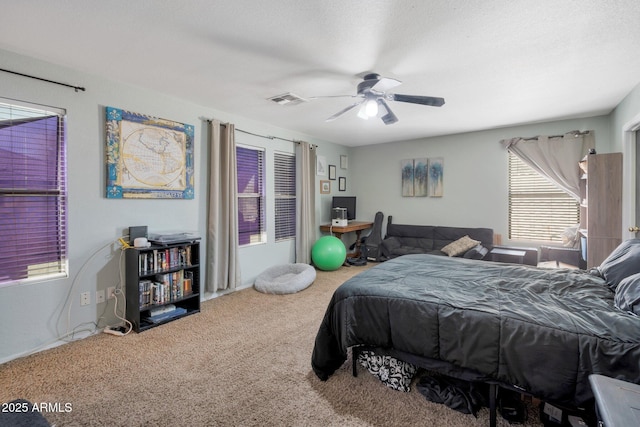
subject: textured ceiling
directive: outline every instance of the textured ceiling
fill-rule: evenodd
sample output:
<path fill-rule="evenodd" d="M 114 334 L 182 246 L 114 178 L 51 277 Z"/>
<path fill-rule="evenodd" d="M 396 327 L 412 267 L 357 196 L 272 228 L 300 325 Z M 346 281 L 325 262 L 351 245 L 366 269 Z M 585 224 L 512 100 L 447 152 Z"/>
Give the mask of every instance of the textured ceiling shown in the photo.
<path fill-rule="evenodd" d="M 136 0 L 57 0 L 1 1 L 0 48 L 175 96 L 220 111 L 311 135 L 320 139 L 353 146 L 456 133 L 535 122 L 597 115 L 610 112 L 640 81 L 640 3 L 636 0 L 417 0 L 333 0 L 311 1 L 289 0 Z M 331 123 L 325 119 L 355 101 L 350 98 L 319 98 L 297 105 L 280 106 L 266 99 L 289 91 L 304 98 L 329 95 L 353 95 L 362 76 L 372 71 L 404 82 L 392 92 L 443 97 L 447 103 L 441 108 L 394 102 L 389 104 L 400 121 L 387 127 L 381 120 L 359 120 L 354 109 Z"/>

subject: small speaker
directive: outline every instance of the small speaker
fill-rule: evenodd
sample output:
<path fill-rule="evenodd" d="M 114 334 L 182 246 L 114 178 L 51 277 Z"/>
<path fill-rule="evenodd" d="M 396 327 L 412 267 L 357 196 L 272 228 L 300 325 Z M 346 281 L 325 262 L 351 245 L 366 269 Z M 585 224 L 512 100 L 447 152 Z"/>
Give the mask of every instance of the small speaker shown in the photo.
<path fill-rule="evenodd" d="M 147 226 L 130 226 L 129 229 L 129 243 L 133 245 L 136 238 L 138 238 L 142 237 L 147 238 Z"/>

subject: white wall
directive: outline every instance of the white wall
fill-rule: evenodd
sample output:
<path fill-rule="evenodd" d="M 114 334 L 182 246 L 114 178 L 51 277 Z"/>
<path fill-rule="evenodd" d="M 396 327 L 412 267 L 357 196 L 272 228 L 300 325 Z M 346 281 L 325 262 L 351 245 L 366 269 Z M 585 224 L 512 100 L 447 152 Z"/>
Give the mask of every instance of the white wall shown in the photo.
<path fill-rule="evenodd" d="M 79 307 L 79 293 L 90 290 L 94 303 L 96 290 L 117 285 L 119 278 L 119 246 L 113 243 L 132 225 L 147 225 L 150 231 L 193 230 L 206 238 L 206 170 L 208 151 L 206 143 L 206 124 L 201 118 L 214 118 L 235 123 L 237 128 L 259 134 L 310 142 L 318 145 L 318 154 L 337 167 L 337 176 L 347 177 L 347 192 L 338 192 L 338 180 L 332 182 L 332 194 L 319 195 L 318 181 L 329 177 L 316 176 L 316 218 L 318 224 L 330 221 L 331 196 L 336 195 L 356 195 L 358 199 L 358 220 L 372 220 L 377 210 L 393 216 L 396 223 L 404 223 L 493 227 L 497 233 L 507 235 L 506 155 L 497 142 L 507 137 L 562 133 L 572 130 L 595 129 L 598 152 L 619 151 L 616 132 L 611 130 L 609 116 L 538 124 L 420 140 L 350 148 L 317 140 L 309 136 L 273 127 L 216 110 L 214 99 L 209 106 L 201 106 L 136 87 L 128 86 L 0 50 L 0 68 L 85 87 L 87 92 L 75 92 L 71 89 L 0 72 L 0 97 L 9 98 L 67 109 L 68 126 L 69 220 L 69 249 L 70 277 L 66 279 L 0 288 L 0 364 L 45 346 L 59 343 L 58 338 L 68 330 L 88 328 L 91 332 L 96 321 L 101 326 L 114 319 L 112 303 Z M 106 200 L 105 195 L 105 105 L 195 125 L 195 200 Z M 401 198 L 400 193 L 400 160 L 418 157 L 444 157 L 444 198 Z M 265 266 L 293 261 L 292 242 L 244 247 L 240 253 L 243 285 L 248 286 Z M 615 127 L 640 111 L 640 90 L 636 89 L 614 115 Z M 290 150 L 290 144 L 259 138 L 244 142 L 263 145 L 269 150 Z M 340 169 L 340 154 L 348 155 L 348 170 Z M 238 134 L 239 141 L 250 139 Z M 84 332 L 76 334 L 76 338 L 88 334 Z M 274 221 L 271 213 L 266 221 Z"/>
<path fill-rule="evenodd" d="M 638 181 L 640 177 L 636 160 L 638 148 L 640 141 L 636 141 L 635 131 L 640 129 L 640 85 L 638 85 L 618 105 L 611 115 L 611 132 L 615 151 L 623 152 L 623 201 L 622 234 L 624 239 L 639 237 L 636 233 L 629 232 L 628 228 L 638 224 L 637 218 L 639 214 L 636 207 L 640 202 L 636 196 L 639 186 Z"/>
<path fill-rule="evenodd" d="M 560 121 L 415 140 L 352 148 L 353 161 L 350 161 L 359 218 L 372 220 L 377 210 L 385 214 L 385 226 L 389 215 L 393 216 L 393 223 L 493 228 L 495 233 L 502 234 L 504 243 L 508 243 L 508 159 L 506 150 L 501 147 L 500 140 L 513 137 L 527 137 L 544 134 L 549 135 L 561 134 L 574 130 L 595 130 L 596 147 L 599 152 L 609 152 L 611 146 L 608 116 Z M 444 196 L 440 198 L 428 197 L 401 197 L 401 160 L 426 157 L 444 157 Z"/>
<path fill-rule="evenodd" d="M 613 145 L 612 151 L 616 152 L 620 152 L 624 151 L 623 142 L 623 130 L 630 121 L 637 119 L 640 112 L 640 84 L 625 97 L 611 114 L 611 137 Z"/>
<path fill-rule="evenodd" d="M 25 285 L 6 286 L 0 289 L 0 363 L 7 361 L 48 345 L 59 344 L 58 338 L 67 332 L 76 329 L 75 338 L 84 336 L 95 329 L 94 324 L 104 327 L 106 323 L 114 321 L 112 301 L 106 304 L 95 305 L 95 290 L 117 285 L 120 271 L 118 238 L 127 233 L 129 226 L 147 225 L 150 232 L 177 230 L 196 231 L 204 238 L 202 248 L 206 247 L 206 173 L 208 151 L 206 141 L 206 117 L 234 123 L 236 127 L 256 134 L 277 136 L 286 139 L 307 141 L 318 145 L 318 151 L 330 158 L 345 152 L 346 148 L 283 129 L 273 127 L 215 110 L 215 100 L 208 106 L 201 106 L 136 87 L 129 86 L 0 50 L 0 68 L 84 87 L 84 92 L 11 74 L 0 72 L 0 97 L 67 109 L 68 163 L 69 278 Z M 105 106 L 111 106 L 153 116 L 195 125 L 195 198 L 191 200 L 108 200 L 105 196 Z M 240 251 L 243 283 L 248 284 L 268 264 L 293 262 L 293 251 L 290 244 L 269 243 Z M 291 143 L 282 144 L 273 140 L 258 138 L 269 149 L 291 150 Z M 92 305 L 79 307 L 79 294 L 90 290 Z M 268 211 L 268 221 L 273 222 L 273 214 Z"/>

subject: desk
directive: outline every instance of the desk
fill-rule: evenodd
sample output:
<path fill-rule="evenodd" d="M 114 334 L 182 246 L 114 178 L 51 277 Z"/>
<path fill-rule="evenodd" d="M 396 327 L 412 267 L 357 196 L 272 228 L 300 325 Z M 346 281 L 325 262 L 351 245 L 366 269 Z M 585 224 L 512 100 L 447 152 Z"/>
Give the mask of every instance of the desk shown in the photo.
<path fill-rule="evenodd" d="M 356 248 L 354 256 L 359 256 L 359 250 L 361 242 L 361 238 L 360 238 L 362 230 L 365 230 L 373 227 L 373 222 L 359 221 L 350 221 L 347 226 L 334 226 L 331 224 L 325 224 L 320 226 L 320 230 L 324 232 L 331 232 L 336 235 L 339 239 L 342 239 L 342 235 L 346 233 L 352 232 L 356 232 Z"/>

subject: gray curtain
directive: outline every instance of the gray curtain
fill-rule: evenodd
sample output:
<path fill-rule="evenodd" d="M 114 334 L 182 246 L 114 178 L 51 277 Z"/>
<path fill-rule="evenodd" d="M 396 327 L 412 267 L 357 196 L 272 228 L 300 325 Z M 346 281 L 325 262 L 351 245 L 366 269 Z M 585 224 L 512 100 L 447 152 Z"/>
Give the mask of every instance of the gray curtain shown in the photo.
<path fill-rule="evenodd" d="M 209 169 L 209 183 L 207 241 L 207 270 L 206 291 L 211 292 L 228 289 L 235 289 L 240 282 L 240 273 L 238 257 L 237 183 L 236 150 L 234 133 L 235 129 L 233 124 L 223 124 L 216 120 L 212 120 L 209 126 L 209 150 L 210 154 Z"/>
<path fill-rule="evenodd" d="M 595 145 L 594 131 L 582 132 L 574 131 L 560 136 L 540 136 L 533 138 L 514 138 L 500 141 L 506 148 L 528 165 L 580 202 L 580 175 L 578 163 Z"/>
<path fill-rule="evenodd" d="M 296 146 L 296 171 L 297 183 L 296 187 L 297 191 L 296 204 L 297 219 L 296 238 L 296 262 L 309 264 L 311 261 L 311 249 L 316 239 L 315 206 L 315 175 L 316 153 L 315 147 L 311 144 L 303 141 Z"/>

